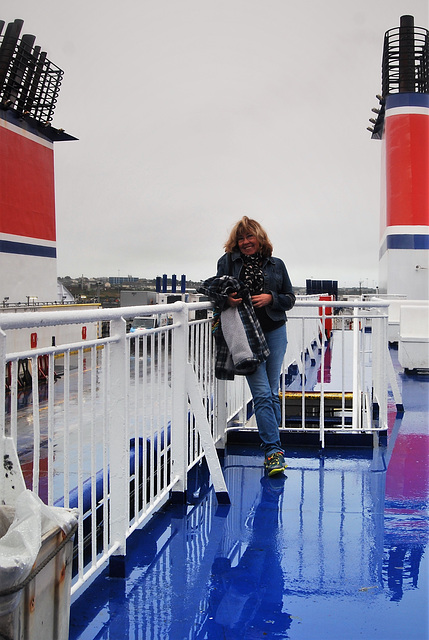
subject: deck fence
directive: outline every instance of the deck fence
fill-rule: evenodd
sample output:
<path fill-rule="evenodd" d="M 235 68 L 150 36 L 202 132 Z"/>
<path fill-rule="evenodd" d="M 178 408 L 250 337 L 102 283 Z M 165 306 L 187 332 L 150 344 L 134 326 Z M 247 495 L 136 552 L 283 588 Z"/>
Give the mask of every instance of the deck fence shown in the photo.
<path fill-rule="evenodd" d="M 0 315 L 0 391 L 3 409 L 0 415 L 0 455 L 3 459 L 5 439 L 12 441 L 18 452 L 25 483 L 48 504 L 78 508 L 80 516 L 74 560 L 73 595 L 81 592 L 90 579 L 110 561 L 118 567 L 126 552 L 126 539 L 169 499 L 182 499 L 187 491 L 188 473 L 206 456 L 218 501 L 228 495 L 216 448 L 224 447 L 229 429 L 256 430 L 251 418 L 251 395 L 244 377 L 236 377 L 234 381 L 220 381 L 214 378 L 214 345 L 211 331 L 210 302 L 92 310 L 52 311 Z M 327 433 L 377 433 L 387 428 L 387 392 L 389 380 L 386 303 L 340 303 L 301 298 L 288 316 L 288 346 L 279 385 L 283 410 L 282 431 L 317 434 L 323 448 Z M 39 327 L 81 325 L 96 327 L 99 337 L 66 344 L 8 352 L 8 332 L 19 330 L 29 335 Z M 129 332 L 129 321 L 136 316 L 153 315 L 154 311 L 171 319 L 165 326 Z M 30 362 L 31 386 L 21 389 L 19 372 L 22 361 Z M 40 358 L 47 359 L 46 379 L 40 383 Z M 336 401 L 334 409 L 327 412 L 334 394 Z M 109 331 L 101 331 L 107 322 Z"/>

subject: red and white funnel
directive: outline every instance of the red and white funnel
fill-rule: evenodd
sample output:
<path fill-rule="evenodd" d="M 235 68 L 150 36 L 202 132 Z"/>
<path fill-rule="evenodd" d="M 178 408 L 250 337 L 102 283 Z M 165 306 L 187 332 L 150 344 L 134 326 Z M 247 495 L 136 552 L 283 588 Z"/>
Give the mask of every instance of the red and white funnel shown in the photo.
<path fill-rule="evenodd" d="M 428 30 L 414 26 L 413 16 L 401 16 L 401 27 L 387 31 L 385 37 L 383 59 L 383 95 L 379 97 L 380 103 L 372 137 L 382 139 L 382 174 L 379 270 L 379 291 L 390 295 L 400 294 L 412 299 L 427 299 L 429 291 L 429 80 L 428 76 L 429 40 Z"/>

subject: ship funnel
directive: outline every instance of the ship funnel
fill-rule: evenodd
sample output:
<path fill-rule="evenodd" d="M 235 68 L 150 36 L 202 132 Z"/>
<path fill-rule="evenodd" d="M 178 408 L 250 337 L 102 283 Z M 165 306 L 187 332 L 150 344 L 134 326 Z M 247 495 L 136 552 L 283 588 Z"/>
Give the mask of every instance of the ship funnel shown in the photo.
<path fill-rule="evenodd" d="M 427 299 L 429 264 L 429 194 L 428 190 L 429 158 L 428 153 L 429 107 L 429 33 L 427 29 L 415 26 L 413 15 L 403 15 L 400 19 L 400 26 L 385 32 L 382 71 L 382 96 L 377 96 L 380 108 L 372 110 L 378 114 L 372 130 L 372 138 L 383 140 L 380 226 L 379 291 L 391 295 L 404 295 L 414 300 Z"/>

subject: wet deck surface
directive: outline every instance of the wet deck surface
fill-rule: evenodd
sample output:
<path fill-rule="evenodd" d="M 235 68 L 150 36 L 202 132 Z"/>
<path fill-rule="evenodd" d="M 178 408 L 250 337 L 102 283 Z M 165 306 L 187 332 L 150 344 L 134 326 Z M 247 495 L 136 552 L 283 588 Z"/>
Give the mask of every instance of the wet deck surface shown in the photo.
<path fill-rule="evenodd" d="M 428 613 L 428 537 L 429 460 L 428 409 L 429 377 L 423 376 L 412 378 L 399 374 L 405 410 L 402 418 L 391 417 L 387 447 L 375 449 L 327 449 L 323 456 L 314 448 L 287 448 L 288 468 L 284 477 L 265 478 L 258 446 L 229 445 L 224 460 L 225 476 L 232 503 L 230 507 L 218 507 L 215 495 L 208 488 L 204 466 L 191 481 L 190 502 L 186 507 L 174 506 L 155 516 L 148 527 L 135 533 L 128 543 L 126 579 L 110 579 L 105 572 L 71 607 L 70 640 L 115 639 L 134 640 L 235 639 L 287 638 L 306 639 L 427 640 L 429 636 Z"/>

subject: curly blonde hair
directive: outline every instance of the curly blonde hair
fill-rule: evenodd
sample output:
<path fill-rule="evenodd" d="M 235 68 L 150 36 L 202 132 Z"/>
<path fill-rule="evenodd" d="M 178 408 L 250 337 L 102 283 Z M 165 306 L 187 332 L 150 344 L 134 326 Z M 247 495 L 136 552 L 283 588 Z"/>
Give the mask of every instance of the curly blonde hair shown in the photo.
<path fill-rule="evenodd" d="M 231 253 L 235 251 L 239 251 L 238 242 L 238 237 L 248 234 L 253 234 L 259 242 L 260 246 L 260 253 L 265 257 L 270 257 L 272 254 L 273 248 L 266 232 L 260 224 L 255 220 L 251 219 L 244 215 L 233 227 L 227 240 L 224 246 L 226 253 Z"/>

